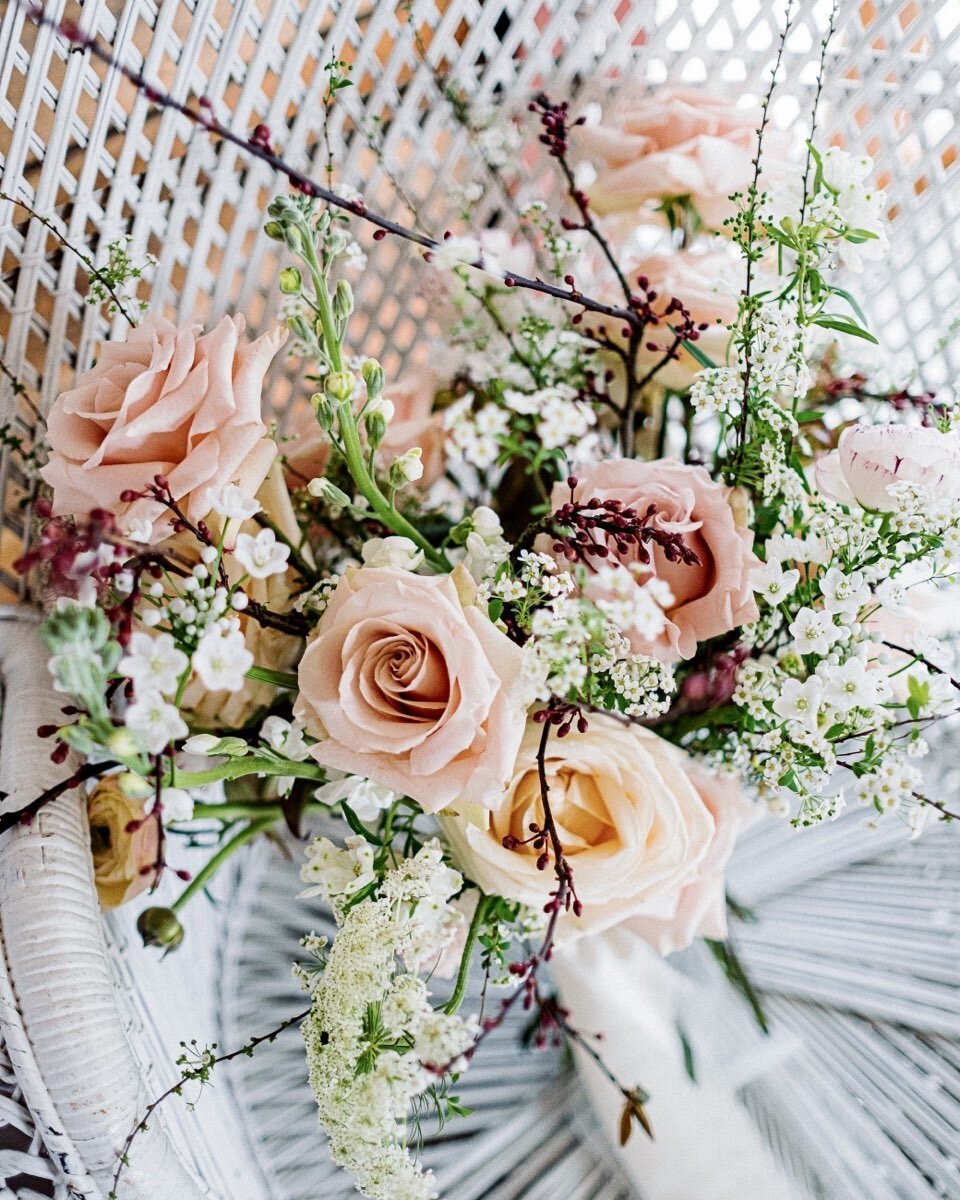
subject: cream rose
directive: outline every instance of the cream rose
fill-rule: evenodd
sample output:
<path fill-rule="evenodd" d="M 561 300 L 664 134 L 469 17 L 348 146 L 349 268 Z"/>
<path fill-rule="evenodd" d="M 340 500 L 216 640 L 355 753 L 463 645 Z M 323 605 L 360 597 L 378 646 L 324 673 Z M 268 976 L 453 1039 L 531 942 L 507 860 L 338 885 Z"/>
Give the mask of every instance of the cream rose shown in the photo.
<path fill-rule="evenodd" d="M 150 869 L 157 861 L 159 845 L 157 825 L 154 820 L 143 821 L 145 814 L 143 802 L 125 796 L 113 776 L 100 781 L 89 795 L 87 805 L 96 890 L 102 907 L 110 910 L 134 898 L 150 887 L 154 881 L 154 874 Z M 127 832 L 130 823 L 144 821 L 135 831 Z"/>
<path fill-rule="evenodd" d="M 713 852 L 718 836 L 714 813 L 687 773 L 688 757 L 655 734 L 638 726 L 626 727 L 608 717 L 592 716 L 586 733 L 548 740 L 545 761 L 550 804 L 583 908 L 582 917 L 566 916 L 558 925 L 561 941 L 634 920 L 643 934 L 645 921 L 652 943 L 675 948 L 688 944 L 699 928 L 699 921 L 686 911 L 695 907 L 689 889 L 701 886 L 721 868 L 729 852 Z M 544 818 L 536 757 L 543 727 L 530 722 L 521 745 L 513 776 L 502 803 L 492 813 L 456 802 L 456 815 L 441 814 L 440 821 L 456 866 L 483 890 L 542 909 L 556 883 L 551 870 L 537 870 L 538 850 L 529 845 L 506 850 L 503 838 L 529 839 L 531 823 L 542 824 Z M 705 922 L 713 914 L 712 904 L 704 904 Z"/>
<path fill-rule="evenodd" d="M 689 196 L 705 225 L 718 230 L 735 209 L 728 198 L 735 192 L 745 190 L 753 180 L 756 136 L 761 114 L 755 107 L 739 107 L 732 101 L 689 88 L 667 87 L 636 101 L 612 101 L 601 123 L 576 127 L 574 144 L 595 167 L 598 179 L 587 189 L 592 206 L 599 215 L 632 212 L 648 201 Z"/>
<path fill-rule="evenodd" d="M 441 414 L 432 412 L 439 381 L 428 367 L 415 367 L 408 370 L 391 385 L 387 384 L 383 395 L 393 405 L 393 413 L 379 451 L 380 458 L 386 463 L 411 448 L 421 447 L 424 472 L 418 486 L 427 489 L 442 476 L 445 466 L 444 446 L 445 438 Z M 303 487 L 310 479 L 324 475 L 329 461 L 330 440 L 320 428 L 312 409 L 302 406 L 294 417 L 290 440 L 281 448 L 286 460 L 288 481 L 292 487 Z"/>
<path fill-rule="evenodd" d="M 460 569 L 452 576 L 423 577 L 389 568 L 362 568 L 348 571 L 339 582 L 299 666 L 299 695 L 294 712 L 320 741 L 310 751 L 320 764 L 365 776 L 436 811 L 458 798 L 485 806 L 497 803 L 511 774 L 525 719 L 517 699 L 521 652 L 471 601 L 472 580 Z"/>
<path fill-rule="evenodd" d="M 713 480 L 705 469 L 666 458 L 649 462 L 626 459 L 601 462 L 595 469 L 580 475 L 574 498 L 583 502 L 593 497 L 618 501 L 640 514 L 652 504 L 658 507 L 652 522 L 661 529 L 682 535 L 685 545 L 699 557 L 699 566 L 670 561 L 662 550 L 651 542 L 649 568 L 642 569 L 634 585 L 640 589 L 652 575 L 666 583 L 674 597 L 665 610 L 666 624 L 662 634 L 652 641 L 630 632 L 634 652 L 650 654 L 668 662 L 694 657 L 699 643 L 757 619 L 758 613 L 749 573 L 760 564 L 752 552 L 753 532 L 737 523 L 731 503 L 731 490 Z M 638 564 L 636 547 L 621 557 L 611 546 L 611 556 L 629 568 Z M 551 499 L 557 509 L 570 497 L 566 485 L 556 484 Z M 551 538 L 538 538 L 538 548 L 550 552 Z M 587 579 L 586 595 L 600 594 Z"/>
<path fill-rule="evenodd" d="M 837 449 L 817 460 L 814 467 L 814 478 L 821 492 L 830 498 L 846 504 L 859 503 L 862 507 L 888 513 L 895 508 L 895 502 L 888 489 L 893 484 L 906 482 L 922 485 L 939 498 L 960 499 L 960 441 L 955 434 L 946 434 L 935 428 L 911 428 L 893 424 L 874 426 L 857 424 L 843 431 Z"/>
<path fill-rule="evenodd" d="M 156 315 L 147 317 L 123 342 L 105 342 L 96 365 L 54 403 L 47 423 L 51 455 L 41 474 L 54 491 L 53 507 L 57 514 L 78 515 L 100 508 L 117 513 L 122 528 L 146 527 L 151 543 L 164 539 L 170 532 L 166 508 L 149 498 L 125 504 L 119 497 L 127 490 L 142 491 L 158 474 L 166 477 L 172 494 L 193 521 L 207 516 L 219 491 L 234 482 L 253 497 L 278 453 L 261 418 L 261 394 L 265 372 L 286 336 L 281 328 L 250 342 L 243 337 L 244 319 L 225 317 L 206 335 L 196 319 L 177 327 Z"/>

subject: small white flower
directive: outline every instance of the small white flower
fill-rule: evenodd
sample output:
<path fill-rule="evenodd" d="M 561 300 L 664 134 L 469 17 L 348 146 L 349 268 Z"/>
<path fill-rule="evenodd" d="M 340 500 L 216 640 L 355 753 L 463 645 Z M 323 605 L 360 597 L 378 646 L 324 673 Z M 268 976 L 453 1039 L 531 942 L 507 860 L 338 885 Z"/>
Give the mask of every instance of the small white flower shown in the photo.
<path fill-rule="evenodd" d="M 147 692 L 127 708 L 124 719 L 126 727 L 136 736 L 138 742 L 148 754 L 160 754 L 174 741 L 187 735 L 189 730 L 176 707 L 166 702 L 160 694 Z"/>
<path fill-rule="evenodd" d="M 890 692 L 886 679 L 878 670 L 870 671 L 860 659 L 852 659 L 840 665 L 826 664 L 817 670 L 819 675 L 822 670 L 825 701 L 843 714 L 854 708 L 872 709 Z"/>
<path fill-rule="evenodd" d="M 818 579 L 825 609 L 829 612 L 837 614 L 851 620 L 863 606 L 869 602 L 870 590 L 865 581 L 863 573 L 859 571 L 853 571 L 848 574 L 836 567 L 831 567 Z"/>
<path fill-rule="evenodd" d="M 771 605 L 776 606 L 796 589 L 800 579 L 800 571 L 795 568 L 784 571 L 782 564 L 779 560 L 772 560 L 753 570 L 750 577 L 751 587 Z"/>
<path fill-rule="evenodd" d="M 391 472 L 395 472 L 399 476 L 408 482 L 415 482 L 422 478 L 424 473 L 424 468 L 422 460 L 422 451 L 420 447 L 415 447 L 395 458 L 391 466 Z"/>
<path fill-rule="evenodd" d="M 346 776 L 339 779 L 332 779 L 317 789 L 314 794 L 318 802 L 332 806 L 344 801 L 361 821 L 374 821 L 380 812 L 390 807 L 396 798 L 396 794 L 385 787 L 359 776 Z"/>
<path fill-rule="evenodd" d="M 186 822 L 192 819 L 194 811 L 194 799 L 190 792 L 184 789 L 175 787 L 162 788 L 160 796 L 162 814 L 164 823 Z M 149 811 L 153 810 L 153 802 L 147 805 Z"/>
<path fill-rule="evenodd" d="M 844 638 L 844 631 L 835 625 L 831 614 L 805 607 L 800 609 L 795 619 L 789 626 L 789 631 L 794 639 L 797 650 L 801 655 L 812 654 L 824 656 L 836 642 Z"/>
<path fill-rule="evenodd" d="M 818 718 L 823 698 L 823 684 L 819 678 L 812 676 L 802 682 L 789 678 L 783 685 L 780 695 L 773 703 L 773 710 L 785 720 L 796 723 L 809 732 L 817 732 Z"/>
<path fill-rule="evenodd" d="M 307 861 L 301 869 L 300 876 L 303 882 L 311 885 L 298 894 L 300 898 L 309 898 L 316 895 L 321 895 L 327 898 L 347 898 L 378 878 L 373 866 L 374 848 L 361 836 L 353 835 L 345 838 L 345 848 L 341 849 L 325 837 L 316 838 L 306 849 Z"/>
<path fill-rule="evenodd" d="M 151 691 L 165 695 L 175 691 L 181 677 L 189 665 L 189 658 L 176 645 L 173 636 L 165 632 L 155 636 L 137 631 L 132 634 L 126 653 L 118 665 L 118 670 L 133 681 L 137 693 Z"/>
<path fill-rule="evenodd" d="M 216 512 L 229 519 L 247 520 L 261 510 L 261 506 L 258 501 L 247 496 L 239 486 L 231 484 L 225 487 L 213 501 L 213 507 Z"/>
<path fill-rule="evenodd" d="M 276 574 L 281 574 L 286 570 L 290 547 L 277 539 L 272 529 L 264 528 L 254 535 L 243 533 L 238 534 L 234 550 L 235 557 L 251 577 L 257 579 L 264 579 Z"/>
<path fill-rule="evenodd" d="M 383 538 L 373 538 L 364 543 L 361 552 L 366 567 L 414 571 L 423 563 L 424 555 L 412 540 L 406 537 L 393 535 Z"/>
<path fill-rule="evenodd" d="M 225 690 L 232 692 L 238 691 L 245 685 L 245 673 L 254 663 L 253 654 L 247 649 L 243 634 L 237 626 L 226 632 L 215 626 L 205 631 L 193 655 L 192 661 L 193 667 L 205 687 L 211 691 Z"/>
<path fill-rule="evenodd" d="M 303 736 L 303 726 L 297 721 L 292 723 L 276 715 L 272 715 L 264 721 L 260 731 L 261 740 L 288 759 L 299 762 L 305 760 L 309 755 L 309 748 Z"/>

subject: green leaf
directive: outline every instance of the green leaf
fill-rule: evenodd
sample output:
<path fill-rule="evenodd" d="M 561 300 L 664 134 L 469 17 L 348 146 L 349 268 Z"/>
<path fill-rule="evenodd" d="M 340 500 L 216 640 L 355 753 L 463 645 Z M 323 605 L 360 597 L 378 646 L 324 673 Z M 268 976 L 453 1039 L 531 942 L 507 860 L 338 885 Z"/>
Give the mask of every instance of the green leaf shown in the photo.
<path fill-rule="evenodd" d="M 848 303 L 862 325 L 866 326 L 868 322 L 865 314 L 853 295 L 844 289 L 832 285 L 830 288 L 831 293 L 840 297 Z"/>
<path fill-rule="evenodd" d="M 863 339 L 873 344 L 879 344 L 877 339 L 870 332 L 851 321 L 834 315 L 822 314 L 813 323 L 818 326 Z"/>
<path fill-rule="evenodd" d="M 504 602 L 500 597 L 493 597 L 488 604 L 488 613 L 489 619 L 493 622 L 498 621 L 503 612 Z"/>
<path fill-rule="evenodd" d="M 822 420 L 825 414 L 820 410 L 812 410 L 797 414 L 796 419 L 799 425 L 810 423 Z"/>

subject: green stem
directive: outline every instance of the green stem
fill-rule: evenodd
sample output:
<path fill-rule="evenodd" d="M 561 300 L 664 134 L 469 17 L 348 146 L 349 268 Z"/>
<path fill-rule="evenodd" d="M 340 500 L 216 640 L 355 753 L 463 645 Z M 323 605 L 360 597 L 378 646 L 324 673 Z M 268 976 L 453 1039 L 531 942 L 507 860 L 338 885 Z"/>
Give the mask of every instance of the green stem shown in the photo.
<path fill-rule="evenodd" d="M 231 839 L 223 843 L 219 849 L 208 861 L 171 905 L 171 909 L 176 912 L 183 908 L 195 894 L 203 890 L 227 859 L 238 849 L 275 824 L 276 819 L 273 815 L 253 821 Z"/>
<path fill-rule="evenodd" d="M 464 999 L 474 949 L 479 932 L 485 923 L 488 912 L 495 902 L 495 898 L 481 893 L 468 930 L 458 973 L 453 993 L 444 1008 L 444 1013 L 453 1014 L 458 1010 Z"/>
<path fill-rule="evenodd" d="M 246 671 L 246 677 L 256 681 L 268 683 L 287 690 L 297 691 L 299 685 L 298 677 L 295 673 L 276 671 L 268 668 L 253 666 Z"/>
<path fill-rule="evenodd" d="M 384 496 L 365 463 L 357 422 L 349 400 L 338 406 L 337 415 L 343 453 L 351 476 L 359 491 L 368 501 L 374 514 L 396 534 L 407 537 L 417 545 L 432 564 L 442 570 L 448 571 L 453 568 L 444 554 L 436 549 Z M 342 351 L 336 331 L 332 306 L 325 276 L 318 260 L 310 231 L 305 229 L 303 255 L 312 277 L 324 342 L 331 369 L 338 373 L 343 371 Z"/>
<path fill-rule="evenodd" d="M 220 804 L 195 804 L 191 820 L 221 820 L 225 822 L 239 820 L 255 820 L 261 818 L 271 817 L 277 821 L 284 816 L 283 808 L 278 804 L 269 802 L 250 802 L 228 801 Z M 311 801 L 304 804 L 302 812 L 330 812 L 330 806 L 316 801 Z"/>
<path fill-rule="evenodd" d="M 225 781 L 253 775 L 301 778 L 325 782 L 325 770 L 316 763 L 281 761 L 249 755 L 230 759 L 204 771 L 184 772 L 172 765 L 169 778 L 164 785 L 190 789 L 221 781 Z"/>

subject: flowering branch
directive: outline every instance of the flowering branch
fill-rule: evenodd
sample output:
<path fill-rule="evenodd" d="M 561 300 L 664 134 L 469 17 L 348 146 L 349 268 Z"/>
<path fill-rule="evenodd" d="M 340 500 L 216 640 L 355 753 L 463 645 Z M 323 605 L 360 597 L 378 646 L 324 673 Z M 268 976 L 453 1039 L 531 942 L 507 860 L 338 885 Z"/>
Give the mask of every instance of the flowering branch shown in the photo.
<path fill-rule="evenodd" d="M 182 1068 L 179 1080 L 147 1106 L 142 1117 L 127 1137 L 123 1145 L 113 1179 L 112 1188 L 108 1195 L 108 1200 L 119 1200 L 118 1188 L 123 1167 L 128 1165 L 130 1151 L 137 1137 L 148 1128 L 148 1124 L 153 1114 L 170 1096 L 182 1094 L 184 1085 L 189 1082 L 206 1083 L 214 1066 L 231 1061 L 241 1056 L 252 1057 L 257 1048 L 264 1043 L 271 1043 L 288 1028 L 304 1020 L 311 1013 L 309 1008 L 289 1018 L 267 1033 L 253 1038 L 236 1050 L 215 1056 L 216 1042 L 200 1052 L 195 1041 L 188 1045 L 181 1043 L 184 1052 L 176 1062 Z M 194 1065 L 189 1064 L 191 1054 L 195 1060 Z"/>
<path fill-rule="evenodd" d="M 571 498 L 551 515 L 541 527 L 556 538 L 552 549 L 572 563 L 580 563 L 596 571 L 593 559 L 609 559 L 611 551 L 606 539 L 612 540 L 615 554 L 621 559 L 635 547 L 639 563 L 649 565 L 651 558 L 648 546 L 651 542 L 660 547 L 668 561 L 693 566 L 701 565 L 698 555 L 686 545 L 681 534 L 655 527 L 651 523 L 659 508 L 653 502 L 641 513 L 618 500 L 593 497 L 585 502 L 577 501 L 574 496 L 580 481 L 571 475 L 567 481 Z M 597 541 L 595 533 L 603 535 L 605 540 Z"/>
<path fill-rule="evenodd" d="M 442 249 L 443 242 L 415 231 L 367 208 L 363 201 L 347 199 L 290 165 L 269 146 L 270 129 L 259 125 L 260 137 L 245 138 L 233 132 L 213 115 L 212 103 L 207 97 L 201 97 L 196 108 L 173 97 L 146 79 L 142 73 L 120 62 L 95 38 L 81 30 L 74 22 L 57 20 L 47 15 L 42 7 L 34 5 L 28 9 L 28 14 L 37 24 L 54 30 L 67 41 L 119 72 L 139 89 L 148 100 L 159 107 L 178 112 L 195 124 L 265 163 L 288 178 L 295 189 L 305 195 L 317 198 L 332 206 L 343 210 L 377 227 L 376 241 L 391 233 L 432 253 Z M 581 294 L 572 287 L 565 289 L 543 281 L 508 272 L 503 279 L 508 287 L 517 287 L 550 296 L 566 303 L 573 303 L 584 309 L 632 323 L 637 319 L 629 309 L 603 303 Z M 482 257 L 466 264 L 481 270 L 487 269 Z"/>
<path fill-rule="evenodd" d="M 118 765 L 115 761 L 86 763 L 72 775 L 51 787 L 23 808 L 17 811 L 0 814 L 0 834 L 19 825 L 29 825 L 43 806 L 64 794 L 78 787 L 87 780 L 100 778 Z"/>

